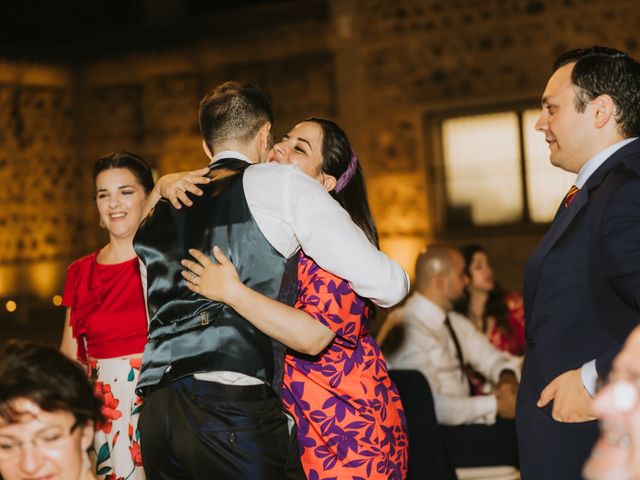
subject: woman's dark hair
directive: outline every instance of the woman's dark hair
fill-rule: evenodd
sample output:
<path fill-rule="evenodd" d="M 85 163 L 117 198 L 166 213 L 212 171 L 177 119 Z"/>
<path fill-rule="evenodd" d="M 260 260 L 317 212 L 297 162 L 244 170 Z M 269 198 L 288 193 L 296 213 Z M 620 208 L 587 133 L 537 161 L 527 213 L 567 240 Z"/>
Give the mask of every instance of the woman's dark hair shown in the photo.
<path fill-rule="evenodd" d="M 332 190 L 330 194 L 349 214 L 353 222 L 361 228 L 373 245 L 379 246 L 377 229 L 369 206 L 364 178 L 360 164 L 355 157 L 355 153 L 345 133 L 337 124 L 330 120 L 314 117 L 310 117 L 304 121 L 318 124 L 321 128 L 323 133 L 322 148 L 322 171 L 338 179 L 352 166 L 352 176 L 340 191 Z M 355 161 L 355 169 L 352 165 Z"/>
<path fill-rule="evenodd" d="M 96 423 L 102 419 L 100 401 L 95 395 L 87 376 L 80 365 L 64 356 L 60 351 L 50 347 L 30 343 L 11 341 L 4 346 L 0 352 L 0 418 L 7 423 L 18 423 L 25 413 L 17 408 L 16 400 L 23 399 L 33 402 L 46 412 L 65 411 L 73 414 L 78 425 L 85 425 L 90 421 Z"/>
<path fill-rule="evenodd" d="M 129 170 L 136 178 L 147 194 L 154 188 L 154 182 L 151 169 L 147 163 L 140 157 L 134 154 L 123 152 L 115 152 L 101 158 L 94 163 L 93 174 L 94 184 L 98 175 L 102 172 L 109 169 L 120 168 Z"/>
<path fill-rule="evenodd" d="M 489 292 L 482 316 L 482 332 L 486 331 L 488 318 L 493 317 L 495 320 L 497 328 L 510 334 L 512 330 L 509 320 L 509 311 L 504 299 L 506 292 L 496 281 L 493 289 Z M 473 258 L 476 253 L 482 253 L 487 254 L 486 250 L 479 244 L 472 244 L 463 246 L 459 249 L 464 258 L 465 264 L 465 272 L 471 281 L 471 273 L 470 268 Z M 470 294 L 468 289 L 465 289 L 463 296 L 454 306 L 454 310 L 466 316 L 469 315 Z"/>

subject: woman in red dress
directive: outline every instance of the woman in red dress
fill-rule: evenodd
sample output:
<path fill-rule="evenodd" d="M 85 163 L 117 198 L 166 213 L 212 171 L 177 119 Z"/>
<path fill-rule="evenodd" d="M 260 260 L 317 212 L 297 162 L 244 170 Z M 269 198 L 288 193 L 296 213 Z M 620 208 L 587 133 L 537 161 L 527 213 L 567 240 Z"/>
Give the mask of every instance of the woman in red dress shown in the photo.
<path fill-rule="evenodd" d="M 283 402 L 296 421 L 299 448 L 305 473 L 310 480 L 333 479 L 404 479 L 407 471 L 407 438 L 404 414 L 397 390 L 389 377 L 385 361 L 370 332 L 370 323 L 374 310 L 370 302 L 357 296 L 345 281 L 321 269 L 301 252 L 298 270 L 298 297 L 295 309 L 254 292 L 242 284 L 232 263 L 215 247 L 214 255 L 220 264 L 214 263 L 205 255 L 195 250 L 189 251 L 198 261 L 185 260 L 183 276 L 192 290 L 214 300 L 226 303 L 264 332 L 289 347 L 285 362 Z M 299 124 L 274 146 L 269 161 L 296 165 L 304 172 L 318 180 L 345 209 L 371 242 L 377 245 L 377 232 L 368 206 L 362 172 L 344 132 L 334 122 L 312 118 Z"/>
<path fill-rule="evenodd" d="M 496 348 L 514 355 L 523 355 L 525 347 L 524 328 L 524 308 L 522 296 L 515 292 L 507 292 L 496 283 L 487 253 L 481 245 L 468 245 L 460 249 L 465 259 L 466 270 L 469 277 L 469 282 L 464 299 L 456 306 L 456 310 L 469 318 Z"/>
<path fill-rule="evenodd" d="M 68 267 L 63 299 L 67 313 L 60 350 L 71 358 L 88 365 L 89 374 L 95 381 L 96 392 L 102 401 L 102 411 L 105 421 L 97 425 L 94 443 L 98 478 L 109 480 L 124 478 L 131 480 L 144 479 L 140 451 L 137 422 L 142 400 L 133 392 L 138 379 L 141 359 L 147 335 L 147 319 L 138 261 L 132 246 L 132 240 L 140 222 L 148 195 L 154 186 L 150 168 L 143 160 L 133 154 L 115 153 L 96 161 L 93 172 L 96 190 L 96 203 L 101 225 L 109 232 L 109 243 L 99 250 L 77 260 Z"/>

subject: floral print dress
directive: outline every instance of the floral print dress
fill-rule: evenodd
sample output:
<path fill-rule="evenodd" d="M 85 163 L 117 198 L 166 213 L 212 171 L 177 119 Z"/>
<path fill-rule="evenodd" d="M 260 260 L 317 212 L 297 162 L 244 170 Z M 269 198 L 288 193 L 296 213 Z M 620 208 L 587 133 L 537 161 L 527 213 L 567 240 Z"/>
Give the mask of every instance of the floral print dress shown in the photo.
<path fill-rule="evenodd" d="M 89 375 L 94 380 L 96 396 L 102 400 L 101 412 L 105 420 L 97 424 L 94 440 L 96 471 L 98 479 L 113 480 L 144 480 L 145 476 L 142 464 L 140 445 L 140 433 L 137 425 L 142 406 L 142 400 L 134 391 L 139 377 L 141 358 L 121 359 L 93 359 L 89 361 Z"/>
<path fill-rule="evenodd" d="M 309 258 L 301 254 L 298 271 L 299 293 L 296 305 L 334 332 L 335 337 L 326 349 L 317 356 L 307 356 L 289 351 L 285 360 L 283 403 L 296 420 L 299 447 L 304 470 L 309 480 L 361 480 L 366 479 L 393 480 L 405 478 L 407 469 L 407 453 L 408 443 L 405 417 L 397 390 L 389 377 L 385 361 L 369 330 L 369 321 L 372 310 L 365 300 L 357 296 L 345 281 L 321 269 Z"/>

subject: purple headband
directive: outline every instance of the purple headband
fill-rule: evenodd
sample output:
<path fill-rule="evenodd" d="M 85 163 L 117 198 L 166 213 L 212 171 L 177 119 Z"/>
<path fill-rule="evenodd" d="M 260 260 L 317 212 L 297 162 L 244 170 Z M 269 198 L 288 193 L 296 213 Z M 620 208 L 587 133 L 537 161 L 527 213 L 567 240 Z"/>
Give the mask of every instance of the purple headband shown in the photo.
<path fill-rule="evenodd" d="M 339 178 L 337 181 L 335 188 L 336 193 L 339 192 L 345 188 L 352 178 L 356 170 L 357 164 L 357 159 L 355 151 L 351 148 L 351 154 L 349 166 L 347 168 Z"/>

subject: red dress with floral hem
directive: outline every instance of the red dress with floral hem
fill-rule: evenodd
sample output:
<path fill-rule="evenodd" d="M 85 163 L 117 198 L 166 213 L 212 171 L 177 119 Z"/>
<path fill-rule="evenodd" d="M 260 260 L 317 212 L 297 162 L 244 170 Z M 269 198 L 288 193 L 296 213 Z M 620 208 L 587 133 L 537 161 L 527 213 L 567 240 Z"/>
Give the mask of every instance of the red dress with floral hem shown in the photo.
<path fill-rule="evenodd" d="M 115 264 L 97 264 L 97 251 L 72 263 L 68 268 L 62 303 L 70 309 L 70 325 L 78 346 L 77 356 L 80 361 L 88 364 L 89 375 L 95 381 L 95 393 L 101 399 L 104 421 L 97 424 L 94 440 L 96 475 L 99 480 L 145 480 L 140 450 L 140 434 L 137 425 L 143 400 L 134 393 L 140 371 L 141 358 L 126 358 L 131 355 L 142 354 L 146 340 L 147 328 L 146 312 L 138 262 L 137 258 Z"/>
<path fill-rule="evenodd" d="M 368 304 L 354 293 L 347 282 L 321 269 L 309 258 L 301 254 L 298 268 L 299 294 L 296 307 L 303 310 L 333 331 L 336 335 L 329 346 L 318 356 L 307 356 L 291 352 L 286 355 L 283 394 L 284 405 L 296 420 L 299 445 L 303 467 L 309 480 L 403 479 L 406 475 L 408 442 L 405 417 L 397 390 L 389 377 L 385 361 L 369 330 L 369 321 L 372 311 Z"/>

